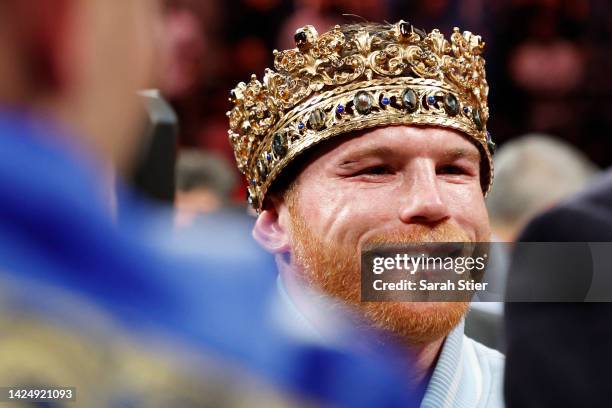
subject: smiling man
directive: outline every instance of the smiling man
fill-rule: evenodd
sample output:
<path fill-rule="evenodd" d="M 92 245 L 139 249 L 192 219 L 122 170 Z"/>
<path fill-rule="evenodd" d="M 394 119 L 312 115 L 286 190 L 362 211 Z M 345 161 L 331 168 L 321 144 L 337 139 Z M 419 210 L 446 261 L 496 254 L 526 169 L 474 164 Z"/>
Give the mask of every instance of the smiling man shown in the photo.
<path fill-rule="evenodd" d="M 230 137 L 239 167 L 249 181 L 249 202 L 259 214 L 252 234 L 263 247 L 275 254 L 279 272 L 279 286 L 297 319 L 316 332 L 316 316 L 310 315 L 307 298 L 313 288 L 332 298 L 332 305 L 344 304 L 358 311 L 372 326 L 389 332 L 400 338 L 415 366 L 414 385 L 426 389 L 421 406 L 501 406 L 501 376 L 504 356 L 463 336 L 463 318 L 469 305 L 465 302 L 362 302 L 360 298 L 360 253 L 366 247 L 424 242 L 487 242 L 491 234 L 484 199 L 492 181 L 492 154 L 494 146 L 486 129 L 488 86 L 486 82 L 480 37 L 455 29 L 448 40 L 437 29 L 428 34 L 402 21 L 393 25 L 361 24 L 336 27 L 320 36 L 312 26 L 305 26 L 295 33 L 296 48 L 275 53 L 275 70 L 267 70 L 262 84 L 254 75 L 249 83 L 241 83 L 231 92 Z"/>

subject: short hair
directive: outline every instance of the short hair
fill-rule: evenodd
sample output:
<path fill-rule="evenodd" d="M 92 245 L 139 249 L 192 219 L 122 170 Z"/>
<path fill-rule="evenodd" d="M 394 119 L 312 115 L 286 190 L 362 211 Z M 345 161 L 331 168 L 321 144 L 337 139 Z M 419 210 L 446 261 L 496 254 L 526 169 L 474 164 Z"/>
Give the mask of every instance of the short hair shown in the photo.
<path fill-rule="evenodd" d="M 176 167 L 176 187 L 178 191 L 187 192 L 202 188 L 210 189 L 223 199 L 229 199 L 230 195 L 237 185 L 238 177 L 232 165 L 222 157 L 216 154 L 204 152 L 196 149 L 185 149 L 180 151 Z"/>
<path fill-rule="evenodd" d="M 547 207 L 582 189 L 599 169 L 581 152 L 570 144 L 545 134 L 534 133 L 525 135 L 504 144 L 497 153 L 494 159 L 495 170 L 493 187 L 487 199 L 487 206 L 492 224 L 519 225 Z"/>

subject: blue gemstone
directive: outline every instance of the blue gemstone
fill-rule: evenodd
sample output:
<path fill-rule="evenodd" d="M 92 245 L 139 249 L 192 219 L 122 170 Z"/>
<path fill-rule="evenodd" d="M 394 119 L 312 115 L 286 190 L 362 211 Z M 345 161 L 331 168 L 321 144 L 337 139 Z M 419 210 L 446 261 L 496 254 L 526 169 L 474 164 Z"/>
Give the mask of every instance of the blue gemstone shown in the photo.
<path fill-rule="evenodd" d="M 251 182 L 252 185 L 255 186 L 257 185 L 257 181 L 254 179 L 252 179 Z"/>
<path fill-rule="evenodd" d="M 266 159 L 267 161 L 271 161 L 272 157 L 270 153 L 268 152 L 266 152 Z"/>
<path fill-rule="evenodd" d="M 336 111 L 338 114 L 342 114 L 344 111 L 344 106 L 341 104 L 339 104 L 336 109 Z"/>
<path fill-rule="evenodd" d="M 469 113 L 469 109 L 468 107 L 464 107 L 463 110 L 465 114 L 468 114 Z"/>
<path fill-rule="evenodd" d="M 434 96 L 428 96 L 427 101 L 430 105 L 436 104 L 435 103 L 436 101 Z"/>
<path fill-rule="evenodd" d="M 390 101 L 388 97 L 383 97 L 381 101 L 382 104 L 385 105 L 389 105 Z"/>
<path fill-rule="evenodd" d="M 300 122 L 298 125 L 298 129 L 300 130 L 304 129 L 305 125 L 303 122 Z"/>

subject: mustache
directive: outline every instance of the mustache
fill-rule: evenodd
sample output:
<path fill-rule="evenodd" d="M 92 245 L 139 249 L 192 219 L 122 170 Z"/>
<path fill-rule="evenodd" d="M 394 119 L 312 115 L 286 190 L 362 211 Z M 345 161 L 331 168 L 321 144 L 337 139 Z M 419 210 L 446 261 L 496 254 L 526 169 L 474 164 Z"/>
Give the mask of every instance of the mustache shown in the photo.
<path fill-rule="evenodd" d="M 465 231 L 458 227 L 451 224 L 441 224 L 433 227 L 419 224 L 414 224 L 405 228 L 386 231 L 382 231 L 370 237 L 362 243 L 362 251 L 373 250 L 385 246 L 398 246 L 423 243 L 452 242 L 470 242 L 472 241 Z"/>

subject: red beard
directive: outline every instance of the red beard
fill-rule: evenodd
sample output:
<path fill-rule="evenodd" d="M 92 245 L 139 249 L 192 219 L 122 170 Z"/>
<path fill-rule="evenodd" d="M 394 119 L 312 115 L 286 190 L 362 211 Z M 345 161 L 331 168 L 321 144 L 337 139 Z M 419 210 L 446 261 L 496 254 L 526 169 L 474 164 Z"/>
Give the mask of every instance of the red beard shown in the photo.
<path fill-rule="evenodd" d="M 469 302 L 360 302 L 360 250 L 357 243 L 333 242 L 325 242 L 312 231 L 307 222 L 298 215 L 295 204 L 290 201 L 289 206 L 292 222 L 292 242 L 293 252 L 292 263 L 306 284 L 355 308 L 373 327 L 391 332 L 411 346 L 424 345 L 444 337 L 458 324 L 467 311 Z M 423 242 L 465 242 L 470 241 L 466 233 L 458 227 L 446 223 L 431 227 L 420 225 L 411 225 L 403 231 L 390 232 L 373 237 L 362 244 L 366 246 Z"/>

